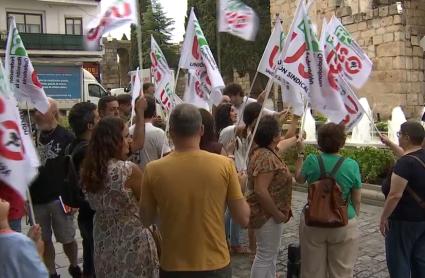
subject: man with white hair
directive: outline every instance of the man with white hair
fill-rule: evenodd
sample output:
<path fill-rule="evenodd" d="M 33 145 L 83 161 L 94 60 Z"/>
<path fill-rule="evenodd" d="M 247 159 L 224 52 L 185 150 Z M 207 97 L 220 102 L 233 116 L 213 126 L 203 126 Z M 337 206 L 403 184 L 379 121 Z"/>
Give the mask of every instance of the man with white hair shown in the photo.
<path fill-rule="evenodd" d="M 56 240 L 63 244 L 64 251 L 70 262 L 70 266 L 68 270 L 72 277 L 81 277 L 81 270 L 78 265 L 78 248 L 75 238 L 75 234 L 76 230 L 74 226 L 72 212 L 67 211 L 60 198 L 61 190 L 64 177 L 61 171 L 57 171 L 58 163 L 57 159 L 64 155 L 65 148 L 74 140 L 74 135 L 58 124 L 59 116 L 59 112 L 57 104 L 53 99 L 49 98 L 50 109 L 44 114 L 36 111 L 34 117 L 38 130 L 36 141 L 36 145 L 40 158 L 41 166 L 39 169 L 39 175 L 30 187 L 30 191 L 34 207 L 35 221 L 41 226 L 42 232 L 42 239 L 45 245 L 44 260 L 51 277 L 59 277 L 56 272 L 55 263 L 55 251 L 52 239 L 52 232 L 54 232 Z"/>

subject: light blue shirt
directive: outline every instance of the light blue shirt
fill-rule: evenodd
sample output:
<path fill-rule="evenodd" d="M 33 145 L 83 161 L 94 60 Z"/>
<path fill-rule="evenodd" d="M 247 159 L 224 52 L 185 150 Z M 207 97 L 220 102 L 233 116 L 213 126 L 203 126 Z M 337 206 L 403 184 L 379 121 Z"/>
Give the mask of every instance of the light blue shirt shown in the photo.
<path fill-rule="evenodd" d="M 45 266 L 41 260 L 35 246 L 34 242 L 26 236 L 20 233 L 14 232 L 0 234 L 0 277 L 5 277 L 24 278 L 28 277 L 35 278 L 48 277 L 48 273 Z"/>

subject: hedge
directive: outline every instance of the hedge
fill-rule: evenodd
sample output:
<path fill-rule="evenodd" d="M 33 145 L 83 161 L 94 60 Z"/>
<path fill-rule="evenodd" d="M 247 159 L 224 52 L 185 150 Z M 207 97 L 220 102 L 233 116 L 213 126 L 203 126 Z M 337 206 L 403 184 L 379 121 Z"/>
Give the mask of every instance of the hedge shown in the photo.
<path fill-rule="evenodd" d="M 387 173 L 394 163 L 395 159 L 393 153 L 388 149 L 384 149 L 372 147 L 350 147 L 352 146 L 341 149 L 340 154 L 345 157 L 349 157 L 355 160 L 359 163 L 360 170 L 363 183 L 381 184 L 382 180 L 386 177 Z M 297 155 L 295 148 L 292 148 L 283 155 L 283 159 L 288 166 L 292 173 L 294 173 L 295 167 L 295 162 Z M 305 155 L 312 154 L 318 154 L 319 152 L 316 146 L 312 145 L 306 145 L 305 150 Z"/>

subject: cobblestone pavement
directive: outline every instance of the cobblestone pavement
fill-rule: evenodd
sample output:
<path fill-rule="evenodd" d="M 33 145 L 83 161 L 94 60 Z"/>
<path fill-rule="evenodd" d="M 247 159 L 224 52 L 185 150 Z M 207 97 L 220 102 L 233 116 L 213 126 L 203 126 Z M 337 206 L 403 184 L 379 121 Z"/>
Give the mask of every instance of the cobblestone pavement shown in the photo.
<path fill-rule="evenodd" d="M 361 208 L 361 213 L 359 221 L 359 229 L 361 234 L 359 255 L 354 270 L 354 277 L 359 278 L 378 278 L 389 277 L 387 270 L 385 259 L 384 238 L 379 234 L 378 224 L 380 213 L 382 208 L 363 204 Z M 279 277 L 283 278 L 286 274 L 287 252 L 287 248 L 288 244 L 298 242 L 298 229 L 300 212 L 306 200 L 306 193 L 294 192 L 293 197 L 293 210 L 294 217 L 286 224 L 282 238 L 282 246 L 278 258 L 278 265 Z M 232 256 L 233 272 L 233 278 L 244 278 L 249 277 L 251 265 L 250 257 L 244 256 Z M 57 270 L 61 277 L 70 277 L 67 270 L 69 264 L 60 244 L 55 244 Z M 78 230 L 77 232 L 77 240 L 79 248 L 80 263 L 82 259 L 81 238 Z M 247 244 L 247 236 L 246 231 L 243 231 L 242 242 Z"/>
<path fill-rule="evenodd" d="M 359 255 L 354 270 L 354 277 L 359 278 L 378 278 L 389 277 L 386 266 L 385 255 L 384 239 L 379 232 L 379 219 L 382 208 L 368 205 L 362 204 L 361 208 L 361 212 L 359 220 L 360 240 Z M 307 196 L 306 193 L 294 192 L 293 197 L 293 211 L 294 217 L 286 224 L 282 238 L 281 249 L 278 258 L 278 265 L 279 277 L 286 277 L 287 251 L 287 246 L 291 243 L 298 243 L 298 231 L 300 212 L 306 201 Z M 233 256 L 233 278 L 242 278 L 249 277 L 251 262 L 247 257 Z M 246 243 L 246 232 L 242 237 Z"/>

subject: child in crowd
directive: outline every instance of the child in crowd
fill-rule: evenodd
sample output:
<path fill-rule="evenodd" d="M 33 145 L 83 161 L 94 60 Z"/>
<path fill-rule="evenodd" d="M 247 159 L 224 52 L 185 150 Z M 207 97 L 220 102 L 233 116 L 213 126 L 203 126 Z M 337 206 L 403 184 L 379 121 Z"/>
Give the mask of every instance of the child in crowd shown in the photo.
<path fill-rule="evenodd" d="M 10 205 L 7 201 L 0 199 L 0 261 L 1 277 L 13 277 L 17 278 L 24 277 L 31 277 L 36 278 L 43 277 L 48 277 L 48 273 L 43 263 L 40 258 L 43 252 L 43 243 L 41 239 L 41 230 L 39 225 L 35 225 L 29 230 L 28 237 L 11 229 L 8 222 L 8 216 Z"/>

